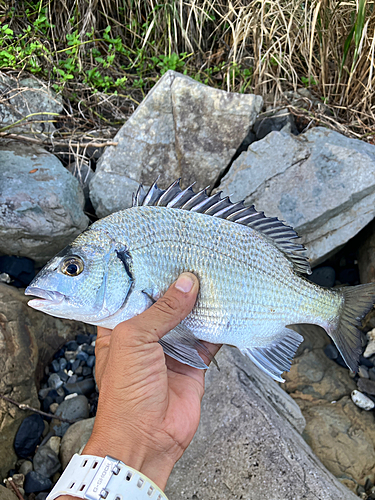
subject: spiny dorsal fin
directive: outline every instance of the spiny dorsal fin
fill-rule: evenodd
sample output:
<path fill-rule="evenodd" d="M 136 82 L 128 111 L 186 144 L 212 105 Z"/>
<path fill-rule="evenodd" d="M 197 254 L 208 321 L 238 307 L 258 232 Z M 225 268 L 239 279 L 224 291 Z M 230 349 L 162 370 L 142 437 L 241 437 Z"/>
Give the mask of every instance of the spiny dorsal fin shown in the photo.
<path fill-rule="evenodd" d="M 193 184 L 183 190 L 180 187 L 180 180 L 176 180 L 165 190 L 160 189 L 155 181 L 146 194 L 142 184 L 138 188 L 137 193 L 133 195 L 132 207 L 141 206 L 158 206 L 183 209 L 221 218 L 250 227 L 263 235 L 282 251 L 292 263 L 295 270 L 301 273 L 311 274 L 310 264 L 304 254 L 305 246 L 291 241 L 299 237 L 292 227 L 285 224 L 275 217 L 266 217 L 263 212 L 258 212 L 254 206 L 245 206 L 243 201 L 232 203 L 228 197 L 222 198 L 220 192 L 212 196 L 208 196 L 206 188 L 197 193 L 192 190 Z"/>

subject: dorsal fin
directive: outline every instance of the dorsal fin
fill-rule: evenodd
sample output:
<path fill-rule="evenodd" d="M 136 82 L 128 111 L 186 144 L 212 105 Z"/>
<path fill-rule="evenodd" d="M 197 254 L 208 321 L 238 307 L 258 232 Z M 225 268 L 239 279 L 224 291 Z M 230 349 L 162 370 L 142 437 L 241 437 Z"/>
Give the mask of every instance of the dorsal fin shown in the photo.
<path fill-rule="evenodd" d="M 193 184 L 183 190 L 180 187 L 180 180 L 176 180 L 165 190 L 160 189 L 155 181 L 146 194 L 142 184 L 138 188 L 137 193 L 133 195 L 132 207 L 141 206 L 161 206 L 171 208 L 179 208 L 221 218 L 250 227 L 263 235 L 285 254 L 292 263 L 295 270 L 301 273 L 311 274 L 310 264 L 304 254 L 305 250 L 304 246 L 293 241 L 298 235 L 293 228 L 285 224 L 275 217 L 266 217 L 263 212 L 258 212 L 254 206 L 245 206 L 243 201 L 232 203 L 228 197 L 222 198 L 221 192 L 209 197 L 206 188 L 195 194 L 192 188 Z"/>

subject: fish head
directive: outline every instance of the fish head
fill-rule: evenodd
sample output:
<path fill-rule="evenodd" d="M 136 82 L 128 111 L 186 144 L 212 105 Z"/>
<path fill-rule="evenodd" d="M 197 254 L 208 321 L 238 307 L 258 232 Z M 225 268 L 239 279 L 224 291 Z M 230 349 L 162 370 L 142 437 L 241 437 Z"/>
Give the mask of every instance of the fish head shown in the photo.
<path fill-rule="evenodd" d="M 133 281 L 130 272 L 130 268 L 126 266 L 126 251 L 117 249 L 114 243 L 108 236 L 91 234 L 90 231 L 79 236 L 75 241 L 50 260 L 25 290 L 25 295 L 32 295 L 38 298 L 29 301 L 28 305 L 35 309 L 60 318 L 73 319 L 97 325 L 102 320 L 115 314 L 125 305 L 127 297 L 131 290 Z"/>

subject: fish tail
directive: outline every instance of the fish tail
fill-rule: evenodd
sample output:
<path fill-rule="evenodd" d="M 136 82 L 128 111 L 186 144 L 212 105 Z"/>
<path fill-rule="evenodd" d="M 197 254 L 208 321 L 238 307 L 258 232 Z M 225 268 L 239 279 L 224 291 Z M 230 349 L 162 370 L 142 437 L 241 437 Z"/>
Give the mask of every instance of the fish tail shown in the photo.
<path fill-rule="evenodd" d="M 361 333 L 358 328 L 364 315 L 372 308 L 375 300 L 375 283 L 371 283 L 350 287 L 345 287 L 340 290 L 343 296 L 343 302 L 340 309 L 339 319 L 328 331 L 349 368 L 356 373 L 358 369 L 359 358 L 362 352 L 362 348 Z"/>

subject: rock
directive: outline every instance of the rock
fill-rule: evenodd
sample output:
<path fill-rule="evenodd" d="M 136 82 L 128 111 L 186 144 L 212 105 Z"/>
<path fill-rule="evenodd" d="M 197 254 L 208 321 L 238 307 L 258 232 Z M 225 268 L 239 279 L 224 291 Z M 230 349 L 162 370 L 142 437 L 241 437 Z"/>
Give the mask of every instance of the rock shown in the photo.
<path fill-rule="evenodd" d="M 2 95 L 2 100 L 0 104 L 0 112 L 2 127 L 2 132 L 6 126 L 8 132 L 15 133 L 24 133 L 28 135 L 34 133 L 39 137 L 48 134 L 56 130 L 51 120 L 55 120 L 63 110 L 62 101 L 62 97 L 55 94 L 50 87 L 33 77 L 29 77 L 18 80 L 0 72 L 0 91 Z M 22 121 L 14 127 L 9 126 L 20 120 Z"/>
<path fill-rule="evenodd" d="M 68 394 L 72 394 L 74 393 L 81 394 L 87 396 L 89 396 L 95 389 L 95 383 L 93 378 L 88 378 L 75 383 L 67 383 L 63 386 Z"/>
<path fill-rule="evenodd" d="M 35 275 L 34 262 L 30 259 L 26 257 L 22 257 L 10 256 L 4 255 L 6 256 L 0 256 L 0 273 L 4 273 L 10 277 L 13 286 L 19 287 L 23 287 L 28 286 L 31 281 Z"/>
<path fill-rule="evenodd" d="M 359 378 L 357 382 L 357 385 L 359 390 L 371 395 L 375 395 L 375 381 L 363 378 Z"/>
<path fill-rule="evenodd" d="M 253 126 L 254 131 L 256 136 L 256 140 L 260 140 L 273 131 L 281 131 L 281 130 L 297 135 L 298 131 L 295 124 L 293 116 L 287 108 L 284 108 L 277 111 L 273 110 L 273 111 L 260 114 L 256 120 Z"/>
<path fill-rule="evenodd" d="M 52 487 L 52 483 L 50 479 L 45 477 L 34 471 L 31 471 L 26 475 L 24 487 L 26 495 L 31 493 L 50 490 Z"/>
<path fill-rule="evenodd" d="M 90 355 L 86 363 L 89 368 L 93 368 L 95 364 L 96 360 L 96 357 L 94 355 Z"/>
<path fill-rule="evenodd" d="M 356 390 L 352 391 L 351 396 L 352 400 L 358 407 L 367 411 L 371 410 L 375 407 L 375 403 L 368 397 L 359 391 Z"/>
<path fill-rule="evenodd" d="M 335 271 L 332 267 L 328 266 L 322 266 L 312 270 L 312 274 L 308 278 L 309 280 L 321 286 L 326 287 L 333 287 L 336 279 L 336 275 Z"/>
<path fill-rule="evenodd" d="M 18 456 L 22 458 L 26 458 L 34 454 L 36 447 L 39 443 L 44 429 L 44 423 L 42 417 L 38 414 L 33 414 L 24 419 L 21 424 L 17 432 L 14 443 L 14 448 Z"/>
<path fill-rule="evenodd" d="M 329 359 L 333 360 L 337 359 L 339 355 L 339 351 L 338 350 L 334 344 L 330 344 L 325 347 L 324 352 Z"/>
<path fill-rule="evenodd" d="M 61 438 L 57 436 L 53 436 L 47 441 L 46 446 L 47 446 L 52 449 L 57 456 L 59 455 L 60 446 L 61 442 Z"/>
<path fill-rule="evenodd" d="M 63 382 L 57 373 L 52 373 L 48 379 L 48 383 L 49 387 L 53 389 L 57 389 L 63 385 Z"/>
<path fill-rule="evenodd" d="M 367 333 L 368 344 L 363 354 L 364 357 L 367 358 L 371 357 L 374 353 L 375 355 L 375 329 L 373 329 Z"/>
<path fill-rule="evenodd" d="M 222 173 L 229 163 L 254 122 L 263 102 L 260 96 L 230 93 L 205 86 L 188 77 L 169 70 L 153 88 L 142 103 L 114 138 L 118 145 L 107 148 L 98 163 L 95 174 L 90 184 L 90 198 L 98 216 L 102 217 L 118 210 L 131 206 L 131 195 L 137 189 L 140 182 L 148 186 L 161 174 L 163 187 L 181 176 L 183 187 L 196 181 L 196 189 L 201 189 L 209 185 L 213 186 L 218 177 Z"/>
<path fill-rule="evenodd" d="M 49 408 L 49 412 L 53 414 L 55 413 L 59 405 L 58 403 L 54 403 L 50 404 Z"/>
<path fill-rule="evenodd" d="M 83 211 L 84 197 L 78 182 L 68 171 L 57 158 L 40 147 L 11 142 L 1 142 L 0 147 L 0 253 L 19 256 L 26 256 L 41 265 L 63 248 L 87 227 L 88 219 Z"/>
<path fill-rule="evenodd" d="M 3 500 L 18 500 L 18 497 L 11 491 L 2 485 L 0 485 L 0 499 Z"/>
<path fill-rule="evenodd" d="M 31 471 L 33 470 L 33 465 L 31 461 L 29 460 L 24 460 L 19 469 L 20 474 L 22 474 L 25 476 Z M 0 497 L 1 499 L 1 494 Z"/>
<path fill-rule="evenodd" d="M 294 327 L 305 339 L 298 350 L 290 372 L 283 375 L 286 381 L 283 387 L 299 405 L 306 420 L 306 425 L 303 435 L 309 445 L 320 460 L 332 473 L 354 491 L 357 484 L 364 484 L 367 477 L 374 480 L 375 462 L 375 430 L 373 424 L 373 417 L 371 413 L 364 412 L 354 405 L 350 398 L 351 392 L 356 389 L 356 385 L 349 375 L 349 370 L 340 366 L 326 357 L 323 350 L 330 339 L 321 328 L 313 325 Z"/>
<path fill-rule="evenodd" d="M 247 499 L 256 500 L 270 499 L 275 500 L 330 500 L 336 499 L 355 500 L 356 496 L 339 483 L 319 462 L 294 426 L 284 418 L 284 409 L 280 415 L 279 409 L 291 405 L 297 415 L 298 409 L 274 381 L 260 373 L 258 369 L 237 350 L 225 346 L 217 356 L 221 372 L 211 368 L 206 375 L 206 392 L 203 399 L 201 422 L 192 443 L 174 468 L 167 484 L 166 495 L 171 498 L 217 500 Z"/>
<path fill-rule="evenodd" d="M 358 373 L 359 377 L 368 379 L 369 377 L 368 368 L 366 366 L 360 365 L 358 368 Z"/>
<path fill-rule="evenodd" d="M 35 408 L 39 408 L 38 396 L 35 384 L 42 378 L 45 366 L 49 363 L 56 351 L 67 341 L 75 337 L 77 333 L 89 333 L 94 332 L 96 328 L 77 322 L 55 318 L 37 311 L 27 306 L 29 297 L 25 297 L 23 291 L 0 282 L 0 393 L 5 395 L 18 402 L 30 405 Z M 9 469 L 13 468 L 17 460 L 17 456 L 13 446 L 16 434 L 22 422 L 29 414 L 4 400 L 0 400 L 0 482 L 6 475 Z M 37 414 L 32 417 L 39 419 Z"/>
<path fill-rule="evenodd" d="M 65 399 L 59 406 L 54 415 L 69 420 L 86 419 L 89 415 L 89 406 L 87 398 L 83 395 L 79 395 L 75 397 L 70 399 Z M 53 425 L 57 425 L 60 423 L 53 420 Z"/>
<path fill-rule="evenodd" d="M 83 420 L 82 420 L 71 425 L 67 431 L 62 439 L 61 443 L 60 452 L 60 457 L 63 470 L 67 465 L 74 454 L 79 452 L 86 444 L 91 435 L 95 421 L 95 417 Z"/>
<path fill-rule="evenodd" d="M 48 446 L 40 446 L 37 451 L 33 459 L 33 464 L 34 470 L 42 476 L 50 478 L 53 474 L 59 470 L 61 466 L 57 454 Z"/>
<path fill-rule="evenodd" d="M 375 146 L 355 139 L 350 139 L 332 130 L 316 127 L 297 137 L 283 132 L 272 132 L 263 139 L 252 144 L 247 152 L 242 153 L 233 163 L 228 173 L 222 180 L 218 189 L 223 191 L 223 195 L 232 195 L 233 200 L 245 199 L 246 203 L 255 205 L 258 210 L 265 210 L 267 215 L 278 217 L 294 227 L 302 237 L 302 241 L 307 248 L 311 262 L 316 266 L 361 230 L 374 216 L 373 208 L 375 201 Z"/>
<path fill-rule="evenodd" d="M 48 492 L 41 492 L 36 495 L 35 500 L 46 500 L 47 496 L 48 496 Z"/>
<path fill-rule="evenodd" d="M 364 283 L 375 281 L 375 220 L 374 220 L 361 232 L 362 242 L 359 247 L 358 254 L 358 265 L 360 276 L 361 282 Z"/>
<path fill-rule="evenodd" d="M 91 180 L 94 175 L 94 173 L 90 166 L 84 162 L 76 163 L 78 162 L 74 162 L 68 165 L 68 169 L 78 180 L 83 192 L 85 200 L 85 211 L 92 209 L 91 202 L 89 196 L 89 185 Z"/>

